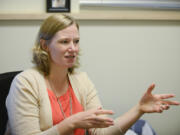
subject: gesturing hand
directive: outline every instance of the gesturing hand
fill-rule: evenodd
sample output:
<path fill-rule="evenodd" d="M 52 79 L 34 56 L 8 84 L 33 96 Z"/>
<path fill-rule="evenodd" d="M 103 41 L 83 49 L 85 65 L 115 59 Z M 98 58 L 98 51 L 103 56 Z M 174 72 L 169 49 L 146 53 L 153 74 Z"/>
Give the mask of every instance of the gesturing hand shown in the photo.
<path fill-rule="evenodd" d="M 154 90 L 155 84 L 152 84 L 145 93 L 141 99 L 139 103 L 140 107 L 140 110 L 144 113 L 151 113 L 156 112 L 160 113 L 164 111 L 162 110 L 166 110 L 169 109 L 170 105 L 180 105 L 180 103 L 176 101 L 166 100 L 165 99 L 171 98 L 175 96 L 174 94 L 157 94 L 153 95 L 152 92 L 153 88 Z"/>
<path fill-rule="evenodd" d="M 96 108 L 98 109 L 93 109 L 86 111 L 75 114 L 70 117 L 69 116 L 69 120 L 73 123 L 75 129 L 76 128 L 82 128 L 86 129 L 93 128 L 103 128 L 111 126 L 114 124 L 112 119 L 107 117 L 103 117 L 99 115 L 104 115 L 104 114 L 108 115 L 112 115 L 114 113 L 110 110 L 105 110 L 101 108 Z"/>

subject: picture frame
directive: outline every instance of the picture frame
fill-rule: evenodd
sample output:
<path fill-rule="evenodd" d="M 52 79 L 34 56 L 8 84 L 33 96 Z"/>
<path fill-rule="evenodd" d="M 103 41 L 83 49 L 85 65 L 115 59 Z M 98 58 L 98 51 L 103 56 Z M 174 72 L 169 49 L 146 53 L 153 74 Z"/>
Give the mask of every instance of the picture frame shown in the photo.
<path fill-rule="evenodd" d="M 47 0 L 47 12 L 70 12 L 70 0 Z"/>

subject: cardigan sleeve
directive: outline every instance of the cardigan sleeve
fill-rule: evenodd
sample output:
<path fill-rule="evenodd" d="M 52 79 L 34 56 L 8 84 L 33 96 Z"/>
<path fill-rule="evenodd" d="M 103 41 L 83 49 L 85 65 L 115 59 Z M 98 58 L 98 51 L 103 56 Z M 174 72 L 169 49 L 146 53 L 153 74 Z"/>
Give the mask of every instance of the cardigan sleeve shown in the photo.
<path fill-rule="evenodd" d="M 20 74 L 16 76 L 12 83 L 9 94 L 8 95 L 6 101 L 6 106 L 7 108 L 11 134 L 16 135 L 59 135 L 58 131 L 56 126 L 50 127 L 46 130 L 42 131 L 40 127 L 40 117 L 39 112 L 40 108 L 39 101 L 39 94 L 35 85 L 33 84 L 37 83 L 33 77 L 31 76 L 26 77 Z"/>
<path fill-rule="evenodd" d="M 89 109 L 100 107 L 102 107 L 102 106 L 99 99 L 97 92 L 97 90 L 96 90 L 94 85 L 89 78 L 85 72 L 84 74 L 83 81 L 85 85 L 86 89 L 86 107 L 87 111 Z M 115 120 L 115 125 L 111 126 L 107 128 L 96 128 L 90 129 L 91 134 L 94 135 L 121 135 L 123 134 L 121 129 L 118 125 L 117 120 Z"/>

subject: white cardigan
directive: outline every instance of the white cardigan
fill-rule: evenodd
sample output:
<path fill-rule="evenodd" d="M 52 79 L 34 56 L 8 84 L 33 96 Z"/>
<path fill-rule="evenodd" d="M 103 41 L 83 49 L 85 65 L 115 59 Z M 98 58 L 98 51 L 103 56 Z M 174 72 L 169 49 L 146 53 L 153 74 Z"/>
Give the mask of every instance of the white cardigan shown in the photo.
<path fill-rule="evenodd" d="M 36 68 L 31 68 L 17 75 L 13 81 L 6 101 L 6 105 L 8 112 L 9 123 L 10 127 L 10 131 L 12 135 L 60 135 L 57 129 L 57 126 L 53 126 L 52 117 L 50 101 L 48 96 L 47 89 L 44 77 Z M 92 83 L 89 79 L 86 73 L 79 73 L 69 74 L 69 79 L 76 96 L 79 101 L 83 106 L 85 111 L 86 110 L 99 107 L 101 104 L 97 95 L 97 93 Z M 107 128 L 91 129 L 92 135 L 121 135 L 122 133 L 120 128 L 116 123 L 115 125 Z"/>

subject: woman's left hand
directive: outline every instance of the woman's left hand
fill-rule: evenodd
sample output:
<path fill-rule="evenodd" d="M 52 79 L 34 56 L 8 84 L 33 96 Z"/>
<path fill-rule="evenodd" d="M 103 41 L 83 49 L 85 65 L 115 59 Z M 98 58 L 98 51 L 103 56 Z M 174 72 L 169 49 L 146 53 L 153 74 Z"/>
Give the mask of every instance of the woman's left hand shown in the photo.
<path fill-rule="evenodd" d="M 156 112 L 160 113 L 164 111 L 162 110 L 168 110 L 170 107 L 170 105 L 180 105 L 180 103 L 176 101 L 166 100 L 165 99 L 171 98 L 175 96 L 174 94 L 152 94 L 152 90 L 154 89 L 155 85 L 156 84 L 152 84 L 145 93 L 141 99 L 139 103 L 139 108 L 142 113 L 151 113 Z"/>

